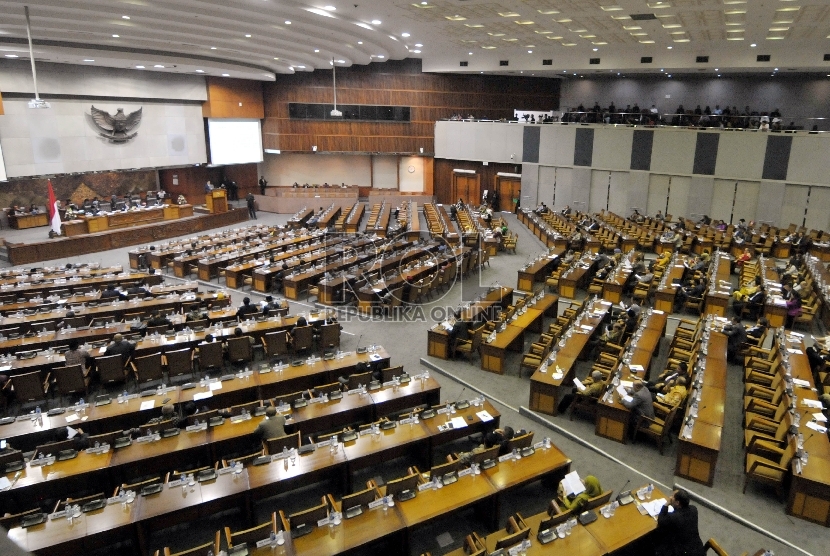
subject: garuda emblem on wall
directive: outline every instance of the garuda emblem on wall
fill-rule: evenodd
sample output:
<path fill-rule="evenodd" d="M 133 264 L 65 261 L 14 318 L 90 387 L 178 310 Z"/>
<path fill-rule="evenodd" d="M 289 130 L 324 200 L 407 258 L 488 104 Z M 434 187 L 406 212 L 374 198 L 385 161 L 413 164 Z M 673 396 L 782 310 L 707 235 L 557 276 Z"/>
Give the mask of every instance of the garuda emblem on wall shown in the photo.
<path fill-rule="evenodd" d="M 125 115 L 123 108 L 118 108 L 114 116 L 105 111 L 95 108 L 93 104 L 91 108 L 91 115 L 94 122 L 99 131 L 99 135 L 115 143 L 123 143 L 135 137 L 138 132 L 129 134 L 141 121 L 143 107 L 128 115 Z"/>

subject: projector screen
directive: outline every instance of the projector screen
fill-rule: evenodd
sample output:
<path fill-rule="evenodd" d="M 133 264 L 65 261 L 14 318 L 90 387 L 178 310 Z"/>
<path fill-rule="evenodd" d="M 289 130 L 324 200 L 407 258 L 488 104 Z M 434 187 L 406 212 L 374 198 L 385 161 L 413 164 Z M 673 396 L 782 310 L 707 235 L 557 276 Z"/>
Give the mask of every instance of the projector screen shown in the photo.
<path fill-rule="evenodd" d="M 208 118 L 208 130 L 210 150 L 210 160 L 213 165 L 263 162 L 262 139 L 260 125 L 260 120 L 252 119 L 212 119 Z"/>

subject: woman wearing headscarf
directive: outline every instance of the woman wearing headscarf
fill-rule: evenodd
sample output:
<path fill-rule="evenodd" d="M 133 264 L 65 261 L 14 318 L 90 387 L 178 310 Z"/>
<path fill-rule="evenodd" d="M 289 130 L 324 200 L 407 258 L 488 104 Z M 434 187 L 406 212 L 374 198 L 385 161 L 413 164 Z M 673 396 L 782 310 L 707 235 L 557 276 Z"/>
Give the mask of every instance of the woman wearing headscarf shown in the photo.
<path fill-rule="evenodd" d="M 572 510 L 575 513 L 580 513 L 591 498 L 598 496 L 603 492 L 599 481 L 594 475 L 587 475 L 583 481 L 585 487 L 584 491 L 575 496 L 566 496 L 560 484 L 559 498 L 561 505 L 564 509 Z"/>

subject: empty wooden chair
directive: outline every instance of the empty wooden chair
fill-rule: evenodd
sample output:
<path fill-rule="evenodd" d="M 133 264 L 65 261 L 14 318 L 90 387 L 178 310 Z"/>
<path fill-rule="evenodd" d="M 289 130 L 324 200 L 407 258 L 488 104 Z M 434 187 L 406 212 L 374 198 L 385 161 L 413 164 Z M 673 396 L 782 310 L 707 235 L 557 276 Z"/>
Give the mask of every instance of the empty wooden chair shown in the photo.
<path fill-rule="evenodd" d="M 97 370 L 101 384 L 104 385 L 126 382 L 128 376 L 128 372 L 121 355 L 117 355 L 98 357 L 95 360 Z"/>
<path fill-rule="evenodd" d="M 140 384 L 163 379 L 162 360 L 161 352 L 140 357 L 136 357 L 131 364 L 135 376 L 136 382 Z"/>
<path fill-rule="evenodd" d="M 194 353 L 192 348 L 186 348 L 181 350 L 169 351 L 164 354 L 164 361 L 167 368 L 168 376 L 170 378 L 186 375 L 192 375 L 194 370 Z"/>
<path fill-rule="evenodd" d="M 55 380 L 56 389 L 61 396 L 81 393 L 88 397 L 89 389 L 89 385 L 91 378 L 89 370 L 80 365 L 72 365 L 74 366 L 59 367 L 52 370 Z"/>

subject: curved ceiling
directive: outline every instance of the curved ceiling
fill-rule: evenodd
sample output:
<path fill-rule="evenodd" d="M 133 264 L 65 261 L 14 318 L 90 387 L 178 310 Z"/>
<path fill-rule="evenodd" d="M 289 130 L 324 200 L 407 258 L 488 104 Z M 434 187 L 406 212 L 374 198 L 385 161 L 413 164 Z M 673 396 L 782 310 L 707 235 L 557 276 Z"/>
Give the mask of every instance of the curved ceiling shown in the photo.
<path fill-rule="evenodd" d="M 0 54 L 9 58 L 28 56 L 23 5 L 29 5 L 36 58 L 45 61 L 168 72 L 199 73 L 265 80 L 275 75 L 330 67 L 333 59 L 341 66 L 421 56 L 425 71 L 503 73 L 506 69 L 539 75 L 571 75 L 575 73 L 651 72 L 762 71 L 828 71 L 830 62 L 824 60 L 830 23 L 830 1 L 760 0 L 367 0 L 304 2 L 279 0 L 0 0 Z M 757 55 L 769 55 L 769 61 L 758 61 Z"/>

